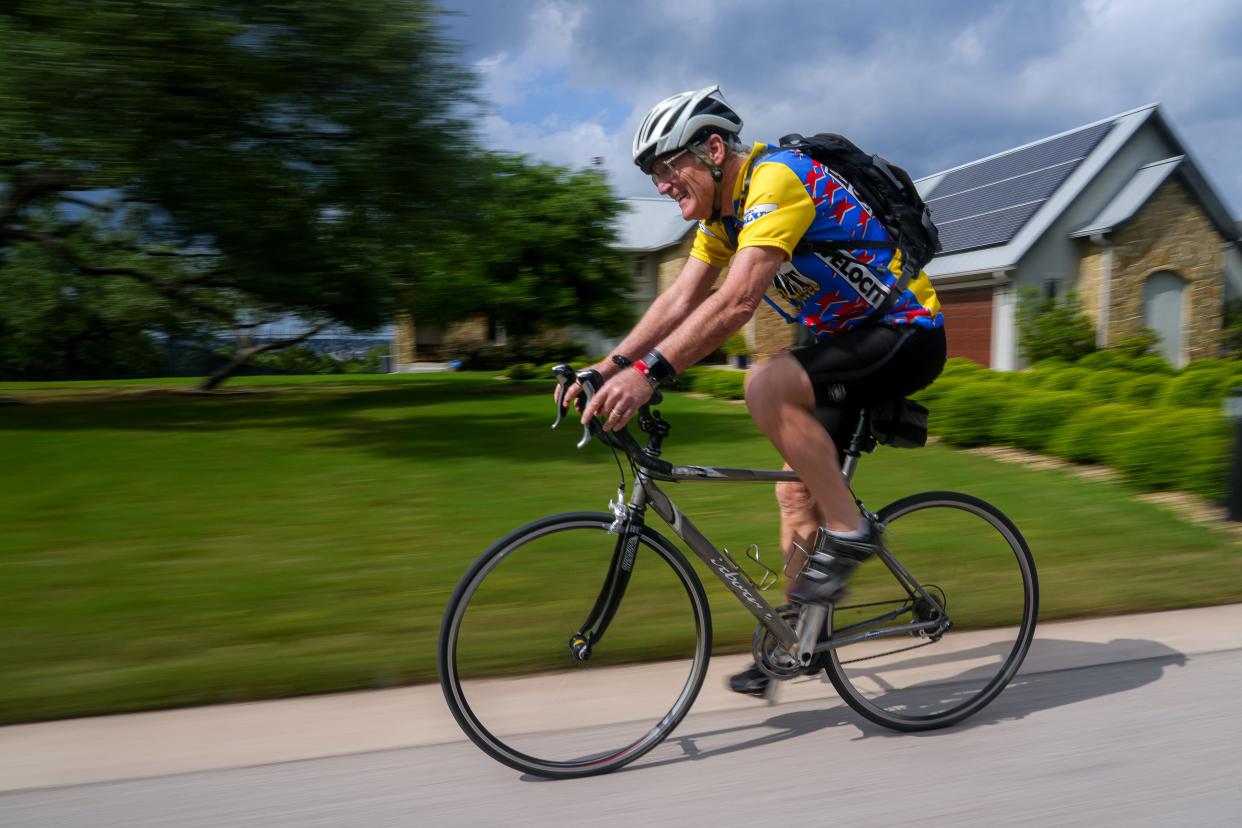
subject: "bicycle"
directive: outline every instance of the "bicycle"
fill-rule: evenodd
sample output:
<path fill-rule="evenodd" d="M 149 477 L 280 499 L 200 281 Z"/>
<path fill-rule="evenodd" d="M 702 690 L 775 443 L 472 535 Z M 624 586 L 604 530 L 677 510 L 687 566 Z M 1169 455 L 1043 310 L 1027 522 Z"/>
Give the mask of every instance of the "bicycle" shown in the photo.
<path fill-rule="evenodd" d="M 642 447 L 626 429 L 605 433 L 596 418 L 586 426 L 579 448 L 596 438 L 612 448 L 623 478 L 609 512 L 572 512 L 543 517 L 504 536 L 478 558 L 460 581 L 445 610 L 439 637 L 438 666 L 444 696 L 462 730 L 481 750 L 510 767 L 543 777 L 569 778 L 613 771 L 644 755 L 667 737 L 690 710 L 704 681 L 711 652 L 712 626 L 707 596 L 694 569 L 676 546 L 645 523 L 650 507 L 758 621 L 751 644 L 757 666 L 775 679 L 823 672 L 848 706 L 875 724 L 901 731 L 924 731 L 956 724 L 993 701 L 1015 675 L 1030 647 L 1039 607 L 1035 563 L 1018 527 L 996 508 L 972 495 L 929 491 L 903 498 L 870 515 L 884 527 L 884 549 L 850 582 L 851 603 L 836 606 L 772 607 L 761 594 L 779 579 L 752 545 L 746 556 L 758 568 L 756 581 L 726 548 L 716 548 L 655 482 L 769 482 L 798 479 L 793 472 L 670 464 L 659 456 L 672 426 L 652 407 L 660 403 L 659 391 L 637 416 L 648 443 Z M 882 441 L 901 444 L 873 426 L 871 411 L 861 412 L 842 469 L 850 485 L 862 456 Z M 595 371 L 576 374 L 565 365 L 556 367 L 558 426 L 565 415 L 564 390 L 576 378 L 588 400 L 603 381 Z M 555 576 L 555 599 L 532 612 L 532 586 Z M 618 450 L 627 456 L 635 479 L 628 503 Z M 938 644 L 937 658 L 901 654 Z M 638 672 L 617 665 L 654 659 L 655 663 Z M 637 691 L 620 686 L 627 678 L 642 681 Z M 931 571 L 940 576 L 934 583 L 915 576 Z M 964 625 L 989 632 L 959 632 Z"/>

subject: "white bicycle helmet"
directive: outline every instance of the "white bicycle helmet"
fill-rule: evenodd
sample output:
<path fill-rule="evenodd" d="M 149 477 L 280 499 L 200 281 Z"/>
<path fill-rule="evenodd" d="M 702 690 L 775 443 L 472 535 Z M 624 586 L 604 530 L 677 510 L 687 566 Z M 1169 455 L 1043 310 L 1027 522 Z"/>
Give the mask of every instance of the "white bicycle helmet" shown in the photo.
<path fill-rule="evenodd" d="M 651 164 L 657 156 L 685 148 L 704 128 L 714 128 L 726 133 L 738 134 L 742 127 L 742 119 L 725 101 L 718 86 L 714 85 L 695 91 L 688 91 L 666 98 L 649 111 L 635 135 L 633 145 L 633 161 L 646 173 L 650 173 Z"/>

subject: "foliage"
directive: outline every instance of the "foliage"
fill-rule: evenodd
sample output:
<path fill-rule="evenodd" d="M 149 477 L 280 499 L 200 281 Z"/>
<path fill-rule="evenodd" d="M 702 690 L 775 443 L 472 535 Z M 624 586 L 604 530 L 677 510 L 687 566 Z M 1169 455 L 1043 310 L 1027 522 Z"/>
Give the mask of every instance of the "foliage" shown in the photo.
<path fill-rule="evenodd" d="M 1161 337 L 1159 333 L 1150 327 L 1143 327 L 1140 332 L 1126 336 L 1110 347 L 1110 350 L 1124 357 L 1133 358 L 1155 355 L 1161 342 Z"/>
<path fill-rule="evenodd" d="M 745 372 L 706 367 L 694 367 L 683 372 L 678 378 L 677 388 L 704 394 L 723 399 L 739 400 L 744 398 Z"/>
<path fill-rule="evenodd" d="M 438 10 L 425 0 L 377 0 L 360 5 L 342 0 L 303 0 L 297 3 L 250 3 L 239 0 L 183 0 L 174 4 L 19 0 L 0 6 L 0 248 L 5 269 L 53 256 L 59 286 L 78 289 L 84 304 L 96 298 L 79 283 L 96 280 L 132 297 L 129 315 L 110 305 L 87 310 L 121 333 L 147 325 L 148 308 L 159 305 L 201 329 L 223 330 L 288 314 L 369 329 L 391 318 L 397 288 L 410 282 L 411 261 L 452 217 L 459 180 L 476 174 L 459 163 L 470 140 L 466 123 L 474 82 L 442 35 Z M 42 329 L 32 322 L 21 335 L 27 342 Z M 59 373 L 78 370 L 70 359 Z"/>
<path fill-rule="evenodd" d="M 328 355 L 319 353 L 309 348 L 296 346 L 257 356 L 250 362 L 256 372 L 270 372 L 282 374 L 303 375 L 338 373 L 342 370 L 340 365 Z"/>
<path fill-rule="evenodd" d="M 1018 317 L 1019 344 L 1024 355 L 1032 363 L 1051 358 L 1058 358 L 1073 362 L 1095 350 L 1095 334 L 1093 322 L 1082 313 L 1082 304 L 1077 294 L 1071 292 L 1062 300 L 1040 297 L 1034 289 L 1025 289 L 1019 298 Z"/>
<path fill-rule="evenodd" d="M 438 245 L 416 257 L 414 281 L 407 299 L 417 315 L 443 324 L 483 315 L 493 330 L 502 325 L 509 338 L 524 339 L 551 325 L 585 325 L 613 335 L 626 330 L 634 319 L 629 291 L 631 269 L 626 255 L 613 247 L 622 206 L 602 176 L 594 170 L 574 171 L 520 157 L 478 152 L 470 163 L 481 175 L 458 186 L 475 207 L 458 224 L 441 230 Z"/>
<path fill-rule="evenodd" d="M 1128 480 L 1143 488 L 1162 490 L 1185 489 L 1212 499 L 1223 498 L 1227 464 L 1231 454 L 1232 426 L 1219 412 L 1204 410 L 1169 410 L 1153 415 L 1124 435 L 1117 450 L 1117 463 Z"/>
<path fill-rule="evenodd" d="M 1101 368 L 1090 372 L 1076 385 L 1076 390 L 1088 395 L 1098 403 L 1105 403 L 1117 401 L 1118 391 L 1124 383 L 1129 382 L 1135 375 L 1118 368 Z"/>
<path fill-rule="evenodd" d="M 1221 348 L 1221 356 L 1232 359 L 1242 359 L 1242 296 L 1228 301 L 1224 308 L 1223 332 Z"/>
<path fill-rule="evenodd" d="M 935 407 L 931 407 L 930 430 L 951 444 L 967 446 L 989 444 L 996 434 L 998 420 L 1010 402 L 1010 397 L 1003 392 L 1003 385 L 985 380 L 965 380 L 953 384 L 939 399 Z"/>
<path fill-rule="evenodd" d="M 995 427 L 995 433 L 1007 442 L 1022 448 L 1037 451 L 1044 450 L 1053 435 L 1074 413 L 1090 406 L 1091 398 L 1085 394 L 1069 391 L 1053 391 L 1042 390 L 1030 392 L 1012 399 L 1000 415 Z"/>
<path fill-rule="evenodd" d="M 1088 369 L 1072 366 L 1060 370 L 1048 371 L 1039 386 L 1044 389 L 1055 391 L 1071 390 L 1076 388 L 1092 374 Z"/>
<path fill-rule="evenodd" d="M 1153 407 L 1158 404 L 1170 379 L 1167 375 L 1156 373 L 1154 374 L 1134 374 L 1117 388 L 1116 397 L 1118 401 L 1132 404 L 1141 407 Z"/>
<path fill-rule="evenodd" d="M 478 342 L 456 343 L 446 347 L 452 357 L 462 360 L 462 370 L 475 370 L 492 371 L 501 370 L 517 363 L 529 363 L 537 365 L 569 363 L 581 368 L 586 362 L 584 346 L 580 341 L 536 338 L 522 341 L 516 341 L 501 345 L 489 342 Z"/>
<path fill-rule="evenodd" d="M 750 351 L 749 346 L 744 336 L 740 331 L 732 335 L 720 348 L 726 356 L 744 356 L 749 355 Z"/>
<path fill-rule="evenodd" d="M 530 363 L 517 363 L 507 369 L 506 375 L 510 380 L 517 381 L 546 377 L 547 375 L 539 371 L 536 366 Z"/>
<path fill-rule="evenodd" d="M 1047 446 L 1048 450 L 1055 455 L 1079 462 L 1116 465 L 1118 456 L 1118 448 L 1127 432 L 1136 427 L 1152 414 L 1151 409 L 1139 409 L 1132 406 L 1114 403 L 1085 408 L 1071 414 L 1069 418 L 1053 435 Z"/>
<path fill-rule="evenodd" d="M 1167 382 L 1160 403 L 1169 406 L 1219 407 L 1227 394 L 1231 385 L 1231 372 L 1228 364 L 1217 360 L 1203 360 L 1198 363 L 1192 363 L 1181 373 Z"/>

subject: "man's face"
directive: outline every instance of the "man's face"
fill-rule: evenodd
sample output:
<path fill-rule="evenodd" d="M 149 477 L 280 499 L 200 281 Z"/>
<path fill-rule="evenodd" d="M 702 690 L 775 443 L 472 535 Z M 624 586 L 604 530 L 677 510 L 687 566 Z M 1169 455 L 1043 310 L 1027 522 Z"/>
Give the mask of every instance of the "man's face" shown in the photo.
<path fill-rule="evenodd" d="M 652 167 L 652 177 L 660 194 L 670 197 L 677 202 L 685 219 L 690 220 L 710 218 L 714 191 L 714 184 L 710 171 L 688 150 L 683 149 L 656 160 Z"/>

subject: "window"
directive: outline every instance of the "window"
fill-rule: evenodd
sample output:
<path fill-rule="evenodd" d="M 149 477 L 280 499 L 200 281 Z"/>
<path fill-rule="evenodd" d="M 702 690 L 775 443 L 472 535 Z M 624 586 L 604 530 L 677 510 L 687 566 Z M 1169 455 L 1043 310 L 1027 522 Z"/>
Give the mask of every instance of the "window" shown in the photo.
<path fill-rule="evenodd" d="M 1046 299 L 1057 299 L 1061 294 L 1061 279 L 1045 279 L 1044 286 L 1043 297 Z"/>

